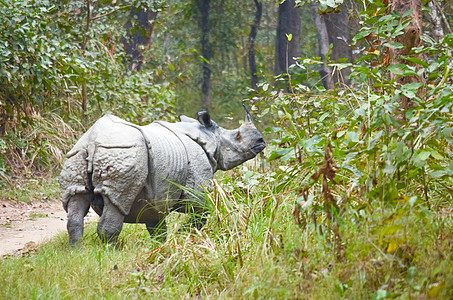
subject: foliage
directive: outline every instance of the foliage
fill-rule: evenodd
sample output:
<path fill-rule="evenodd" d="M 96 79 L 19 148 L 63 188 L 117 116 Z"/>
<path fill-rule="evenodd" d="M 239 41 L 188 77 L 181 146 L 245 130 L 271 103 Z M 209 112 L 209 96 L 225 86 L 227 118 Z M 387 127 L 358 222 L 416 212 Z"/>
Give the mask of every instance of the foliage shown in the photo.
<path fill-rule="evenodd" d="M 158 79 L 155 72 L 148 70 L 142 72 L 131 74 L 123 63 L 125 54 L 122 50 L 121 38 L 126 34 L 121 20 L 128 16 L 131 5 L 143 5 L 142 1 L 137 1 L 121 6 L 109 1 L 103 1 L 87 5 L 88 1 L 43 1 L 16 0 L 3 2 L 0 6 L 0 75 L 0 134 L 7 150 L 5 156 L 7 162 L 14 161 L 16 149 L 25 165 L 36 163 L 36 167 L 48 166 L 55 158 L 61 162 L 61 158 L 46 154 L 50 147 L 66 152 L 73 139 L 62 148 L 60 144 L 52 144 L 52 140 L 57 139 L 61 136 L 66 137 L 65 130 L 68 123 L 78 130 L 86 129 L 77 119 L 92 120 L 109 111 L 127 119 L 140 123 L 148 122 L 174 111 L 174 96 L 172 85 Z M 62 117 L 53 126 L 63 125 L 49 132 L 41 131 L 43 116 Z M 81 111 L 83 87 L 86 87 L 88 98 L 88 111 Z M 2 163 L 6 160 L 2 157 L 0 168 L 1 174 L 5 174 L 8 170 Z"/>
<path fill-rule="evenodd" d="M 408 231 L 413 230 L 413 222 L 428 225 L 429 214 L 439 215 L 451 206 L 453 173 L 452 140 L 452 117 L 451 100 L 453 96 L 453 87 L 447 80 L 452 74 L 447 64 L 451 55 L 452 35 L 447 35 L 437 44 L 428 37 L 422 37 L 426 44 L 414 50 L 425 55 L 427 61 L 408 57 L 418 67 L 390 64 L 385 48 L 400 47 L 395 43 L 390 43 L 393 37 L 402 34 L 407 23 L 406 16 L 386 15 L 371 8 L 362 15 L 364 19 L 362 29 L 354 39 L 357 42 L 364 40 L 369 46 L 362 57 L 353 64 L 329 61 L 327 65 L 338 69 L 351 66 L 354 85 L 349 89 L 338 89 L 327 95 L 317 96 L 307 86 L 295 81 L 291 83 L 295 94 L 284 94 L 273 91 L 263 94 L 263 116 L 270 113 L 273 119 L 278 118 L 277 125 L 268 128 L 266 132 L 278 137 L 271 141 L 273 148 L 268 160 L 276 162 L 280 169 L 278 177 L 282 185 L 295 181 L 299 182 L 294 213 L 296 220 L 303 230 L 310 230 L 312 224 L 316 233 L 330 244 L 336 257 L 333 261 L 338 262 L 347 258 L 349 246 L 345 239 L 350 232 L 348 224 L 351 219 L 359 226 L 364 226 L 379 238 L 370 242 L 383 254 L 390 255 L 407 271 L 414 267 L 415 252 L 420 246 L 420 241 L 411 237 Z M 398 98 L 403 95 L 415 101 L 417 105 L 405 112 L 406 121 L 397 120 L 395 115 L 399 113 Z M 390 297 L 403 294 L 410 295 L 413 291 L 398 287 L 385 285 L 378 292 Z M 429 81 L 399 85 L 397 77 L 423 73 Z M 319 59 L 301 59 L 301 67 L 320 64 Z M 425 99 L 417 98 L 417 89 L 422 87 L 425 92 Z M 424 291 L 430 295 L 444 289 L 444 281 L 438 291 Z"/>

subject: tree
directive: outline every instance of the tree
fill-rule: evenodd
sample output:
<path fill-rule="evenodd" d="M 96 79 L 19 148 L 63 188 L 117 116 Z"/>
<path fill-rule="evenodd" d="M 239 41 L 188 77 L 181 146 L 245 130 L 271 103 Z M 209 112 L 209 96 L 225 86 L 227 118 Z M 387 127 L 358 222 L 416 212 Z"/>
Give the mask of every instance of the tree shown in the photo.
<path fill-rule="evenodd" d="M 127 32 L 126 38 L 123 38 L 122 40 L 126 54 L 128 55 L 127 60 L 129 63 L 129 69 L 134 72 L 138 72 L 143 64 L 143 59 L 142 48 L 151 45 L 151 37 L 153 30 L 153 21 L 157 17 L 157 12 L 149 8 L 145 3 L 142 7 L 131 6 L 129 17 L 125 25 Z"/>
<path fill-rule="evenodd" d="M 331 44 L 332 47 L 329 58 L 335 61 L 341 61 L 345 60 L 351 62 L 352 60 L 352 52 L 349 46 L 350 39 L 349 16 L 345 5 L 343 4 L 332 10 L 329 9 L 321 14 L 319 12 L 319 6 L 318 2 L 311 2 L 311 9 L 314 19 L 318 37 L 318 51 L 322 61 L 325 61 Z M 350 73 L 350 69 L 335 70 L 322 64 L 320 71 L 323 84 L 326 89 L 333 89 L 336 83 L 340 82 L 348 84 L 349 82 L 348 77 Z"/>
<path fill-rule="evenodd" d="M 201 19 L 199 24 L 201 31 L 201 49 L 203 64 L 203 77 L 202 84 L 201 107 L 204 109 L 208 110 L 211 105 L 210 97 L 211 83 L 211 75 L 210 62 L 212 54 L 209 38 L 210 31 L 209 20 L 210 0 L 196 0 L 196 4 L 201 14 Z"/>
<path fill-rule="evenodd" d="M 329 42 L 333 46 L 329 57 L 333 60 L 338 61 L 346 59 L 348 62 L 352 62 L 352 52 L 349 46 L 350 42 L 350 36 L 349 17 L 346 5 L 343 2 L 333 13 L 324 15 Z M 334 84 L 338 82 L 348 84 L 349 82 L 348 77 L 350 73 L 350 68 L 339 70 L 335 70 L 332 75 Z"/>
<path fill-rule="evenodd" d="M 251 88 L 257 92 L 258 77 L 257 73 L 257 69 L 255 55 L 255 41 L 257 33 L 259 27 L 262 14 L 262 3 L 256 0 L 254 0 L 255 5 L 256 9 L 254 22 L 251 28 L 248 41 L 248 52 L 249 66 L 251 74 Z"/>
<path fill-rule="evenodd" d="M 404 34 L 397 36 L 394 42 L 399 43 L 403 46 L 401 48 L 389 49 L 389 57 L 392 64 L 399 64 L 415 66 L 417 71 L 421 66 L 405 58 L 413 58 L 421 60 L 422 56 L 419 54 L 412 54 L 411 50 L 420 45 L 421 41 L 422 26 L 421 21 L 422 17 L 421 10 L 421 0 L 391 0 L 389 4 L 391 11 L 398 13 L 401 16 L 407 15 L 410 20 L 404 30 Z M 400 95 L 399 102 L 401 111 L 398 119 L 405 120 L 405 112 L 414 105 L 413 100 L 404 95 Z M 423 78 L 418 75 L 409 75 L 397 77 L 397 83 L 401 85 L 423 82 Z M 423 91 L 422 87 L 419 87 L 416 95 L 421 101 L 423 98 Z M 407 12 L 411 11 L 410 14 Z"/>
<path fill-rule="evenodd" d="M 312 2 L 310 7 L 314 20 L 317 33 L 318 41 L 318 51 L 321 61 L 326 61 L 326 56 L 330 47 L 329 38 L 324 18 L 318 14 L 319 6 L 318 2 Z M 328 67 L 323 64 L 320 69 L 320 73 L 322 82 L 324 87 L 329 90 L 334 88 L 334 85 L 332 77 L 332 68 Z"/>
<path fill-rule="evenodd" d="M 279 5 L 278 12 L 278 23 L 276 32 L 275 51 L 275 56 L 274 75 L 278 75 L 287 72 L 289 66 L 295 62 L 294 57 L 300 57 L 300 11 L 298 7 L 296 7 L 295 0 L 288 0 Z M 288 36 L 291 35 L 290 42 Z"/>

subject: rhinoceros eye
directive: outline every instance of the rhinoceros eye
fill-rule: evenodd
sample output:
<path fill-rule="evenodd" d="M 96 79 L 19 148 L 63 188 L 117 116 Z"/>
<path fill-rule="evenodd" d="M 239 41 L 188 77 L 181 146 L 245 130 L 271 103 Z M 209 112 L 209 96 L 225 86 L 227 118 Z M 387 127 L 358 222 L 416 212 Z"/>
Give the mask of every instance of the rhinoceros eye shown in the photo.
<path fill-rule="evenodd" d="M 242 137 L 239 131 L 238 131 L 235 137 L 235 139 L 239 142 L 243 141 L 242 140 Z"/>

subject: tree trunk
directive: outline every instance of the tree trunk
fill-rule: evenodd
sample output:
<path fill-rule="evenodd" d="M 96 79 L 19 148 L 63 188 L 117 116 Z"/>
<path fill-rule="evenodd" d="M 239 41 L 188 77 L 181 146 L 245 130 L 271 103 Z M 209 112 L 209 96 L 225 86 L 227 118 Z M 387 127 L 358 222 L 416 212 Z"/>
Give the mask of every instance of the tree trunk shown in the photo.
<path fill-rule="evenodd" d="M 287 0 L 279 5 L 278 14 L 278 23 L 276 33 L 275 63 L 274 70 L 274 75 L 278 75 L 283 73 L 287 73 L 288 67 L 295 62 L 294 57 L 301 57 L 300 46 L 300 25 L 301 21 L 299 8 L 295 6 L 295 0 Z M 292 41 L 288 41 L 287 35 L 292 34 Z"/>
<path fill-rule="evenodd" d="M 321 57 L 321 61 L 326 61 L 326 56 L 330 46 L 328 34 L 324 17 L 319 15 L 318 12 L 319 5 L 318 2 L 311 2 L 311 12 L 313 16 L 317 33 L 318 43 L 318 48 L 319 56 Z M 320 74 L 323 85 L 327 90 L 334 89 L 334 84 L 332 76 L 332 68 L 328 67 L 324 65 L 321 65 Z"/>
<path fill-rule="evenodd" d="M 431 15 L 432 35 L 433 37 L 437 42 L 441 40 L 444 36 L 444 31 L 442 25 L 442 18 L 441 18 L 439 6 L 433 1 L 427 3 L 431 10 L 431 12 L 430 17 Z"/>
<path fill-rule="evenodd" d="M 201 107 L 204 109 L 209 110 L 211 103 L 210 99 L 211 79 L 210 61 L 211 59 L 212 53 L 209 41 L 209 36 L 210 30 L 208 17 L 209 17 L 210 4 L 210 0 L 197 0 L 196 3 L 201 14 L 201 20 L 200 24 L 201 30 L 201 43 L 203 62 L 203 79 L 202 84 Z"/>
<path fill-rule="evenodd" d="M 340 11 L 324 15 L 325 23 L 329 40 L 329 44 L 332 44 L 332 49 L 330 54 L 330 58 L 336 61 L 340 59 L 346 58 L 348 62 L 352 62 L 352 51 L 350 47 L 349 17 L 346 6 L 343 4 L 338 7 Z M 333 70 L 332 79 L 334 84 L 339 83 L 349 84 L 349 80 L 348 77 L 350 73 L 350 68 L 345 68 L 340 71 L 336 70 Z"/>
<path fill-rule="evenodd" d="M 129 65 L 129 69 L 135 72 L 140 71 L 143 61 L 142 48 L 151 45 L 151 36 L 153 29 L 153 25 L 152 21 L 156 18 L 158 12 L 151 11 L 145 4 L 143 8 L 138 9 L 135 7 L 131 7 L 129 18 L 125 25 L 127 32 L 127 36 L 122 40 L 125 52 L 128 56 L 127 60 Z"/>
<path fill-rule="evenodd" d="M 82 55 L 85 56 L 87 45 L 89 39 L 88 32 L 90 27 L 91 17 L 91 4 L 90 0 L 86 0 L 87 12 L 87 17 L 86 22 L 83 39 L 82 41 L 81 48 Z M 83 82 L 82 85 L 81 89 L 81 93 L 82 101 L 81 106 L 83 113 L 85 113 L 87 109 L 87 89 L 86 82 Z"/>
<path fill-rule="evenodd" d="M 249 64 L 251 75 L 251 88 L 256 91 L 258 90 L 257 86 L 258 82 L 257 68 L 256 64 L 255 55 L 255 40 L 259 26 L 262 14 L 262 3 L 257 0 L 254 0 L 256 8 L 256 12 L 254 22 L 251 28 L 248 41 L 248 54 Z"/>
<path fill-rule="evenodd" d="M 408 18 L 412 18 L 408 26 L 404 30 L 405 33 L 395 38 L 395 42 L 401 43 L 404 47 L 399 49 L 390 49 L 389 53 L 392 64 L 403 64 L 412 66 L 416 65 L 417 71 L 420 67 L 420 66 L 403 58 L 404 56 L 422 59 L 420 54 L 415 55 L 410 53 L 411 49 L 419 46 L 421 41 L 420 37 L 422 32 L 421 17 L 421 0 L 391 0 L 389 3 L 391 10 L 402 15 L 409 10 L 414 10 Z M 400 107 L 400 111 L 397 119 L 402 120 L 406 119 L 405 115 L 406 111 L 414 106 L 414 102 L 402 94 L 398 100 Z M 413 75 L 402 76 L 397 79 L 397 83 L 401 85 L 418 82 L 423 82 L 423 78 L 421 76 Z M 424 95 L 423 88 L 418 88 L 416 95 L 418 98 L 423 99 Z"/>

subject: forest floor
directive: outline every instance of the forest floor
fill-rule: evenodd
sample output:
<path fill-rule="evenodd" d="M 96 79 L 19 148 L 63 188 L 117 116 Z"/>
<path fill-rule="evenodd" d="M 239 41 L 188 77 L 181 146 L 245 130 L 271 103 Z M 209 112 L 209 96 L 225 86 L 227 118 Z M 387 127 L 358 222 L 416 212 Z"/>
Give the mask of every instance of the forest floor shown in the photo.
<path fill-rule="evenodd" d="M 66 231 L 66 225 L 67 219 L 66 214 L 60 201 L 35 201 L 28 203 L 15 200 L 4 199 L 0 199 L 0 257 L 15 255 L 26 253 L 35 249 L 42 243 L 50 239 L 59 233 Z M 93 221 L 97 219 L 97 215 L 91 210 L 90 210 L 85 221 Z"/>

